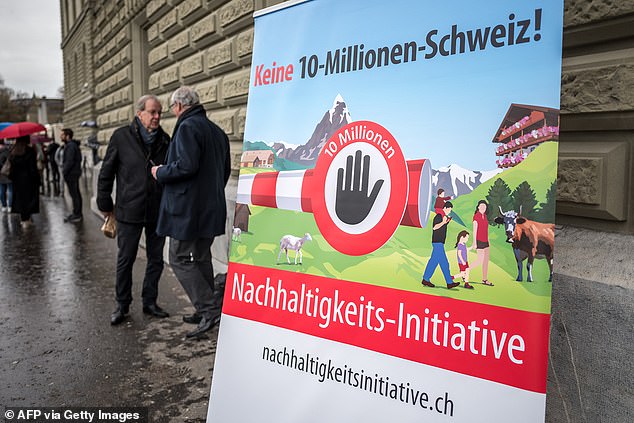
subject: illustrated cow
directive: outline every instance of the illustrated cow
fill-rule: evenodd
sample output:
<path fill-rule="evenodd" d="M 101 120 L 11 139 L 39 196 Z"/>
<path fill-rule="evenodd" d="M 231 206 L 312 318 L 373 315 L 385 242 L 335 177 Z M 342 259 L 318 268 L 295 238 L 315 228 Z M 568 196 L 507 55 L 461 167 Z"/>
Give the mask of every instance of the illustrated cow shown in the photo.
<path fill-rule="evenodd" d="M 527 266 L 528 282 L 533 282 L 532 271 L 533 262 L 535 258 L 539 259 L 543 258 L 547 259 L 550 271 L 549 281 L 552 282 L 553 268 L 554 228 L 554 224 L 548 224 L 532 221 L 521 216 L 521 206 L 519 213 L 513 210 L 504 212 L 500 206 L 500 215 L 495 219 L 495 223 L 504 225 L 507 237 L 507 242 L 511 243 L 517 263 L 518 271 L 517 281 L 523 281 L 522 268 L 522 262 L 528 258 Z"/>

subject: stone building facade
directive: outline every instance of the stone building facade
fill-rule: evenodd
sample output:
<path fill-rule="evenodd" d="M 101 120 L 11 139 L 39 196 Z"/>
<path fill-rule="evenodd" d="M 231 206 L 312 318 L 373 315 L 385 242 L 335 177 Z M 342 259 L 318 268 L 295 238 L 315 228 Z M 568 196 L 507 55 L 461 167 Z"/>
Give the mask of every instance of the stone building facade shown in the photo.
<path fill-rule="evenodd" d="M 627 376 L 634 368 L 626 351 L 632 351 L 634 319 L 634 273 L 631 254 L 634 249 L 634 60 L 634 0 L 565 0 L 557 213 L 559 226 L 556 269 L 559 277 L 553 285 L 551 368 L 549 383 L 548 422 L 580 421 L 626 421 L 634 408 L 634 392 Z M 253 38 L 253 12 L 282 2 L 277 0 L 61 0 L 65 95 L 64 123 L 76 129 L 83 120 L 96 120 L 99 126 L 97 135 L 103 151 L 114 129 L 132 120 L 134 100 L 148 91 L 158 95 L 167 111 L 170 93 L 182 83 L 195 86 L 210 117 L 230 136 L 234 174 L 227 191 L 235 192 L 245 121 Z M 630 331 L 606 330 L 594 320 L 604 318 L 609 328 L 616 314 Z M 174 128 L 175 117 L 166 112 L 161 123 L 168 133 Z M 79 139 L 86 139 L 92 129 L 77 129 Z M 580 363 L 578 357 L 589 359 L 589 364 Z M 607 358 L 598 363 L 592 359 L 598 356 Z M 230 217 L 236 204 L 230 204 Z M 594 319 L 586 326 L 587 318 Z"/>
<path fill-rule="evenodd" d="M 62 43 L 64 78 L 64 122 L 66 126 L 74 130 L 76 139 L 83 140 L 94 133 L 92 129 L 78 126 L 83 121 L 94 120 L 96 116 L 95 102 L 96 94 L 94 90 L 94 68 L 95 70 L 93 37 L 94 31 L 94 15 L 90 1 L 78 0 L 61 0 Z"/>
<path fill-rule="evenodd" d="M 634 0 L 566 0 L 561 103 L 561 126 L 557 210 L 560 216 L 558 222 L 615 232 L 634 233 L 634 211 L 633 203 L 634 175 L 632 168 L 634 152 Z"/>

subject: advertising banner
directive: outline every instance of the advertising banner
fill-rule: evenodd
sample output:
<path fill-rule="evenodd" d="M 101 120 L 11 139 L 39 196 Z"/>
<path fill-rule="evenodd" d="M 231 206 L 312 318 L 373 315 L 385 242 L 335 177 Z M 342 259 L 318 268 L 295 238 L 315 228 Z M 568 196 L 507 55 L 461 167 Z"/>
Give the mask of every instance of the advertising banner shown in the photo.
<path fill-rule="evenodd" d="M 503 422 L 535 422 L 544 421 L 553 258 L 563 1 L 541 0 L 431 3 L 423 1 L 316 0 L 285 3 L 256 13 L 251 79 L 229 266 L 208 415 L 208 422 Z"/>

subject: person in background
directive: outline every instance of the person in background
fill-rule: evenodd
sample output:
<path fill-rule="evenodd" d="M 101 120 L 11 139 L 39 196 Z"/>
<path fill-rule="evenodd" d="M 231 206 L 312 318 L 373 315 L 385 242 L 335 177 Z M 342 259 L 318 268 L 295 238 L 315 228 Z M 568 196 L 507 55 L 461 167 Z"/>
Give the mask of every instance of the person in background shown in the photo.
<path fill-rule="evenodd" d="M 37 142 L 33 147 L 35 149 L 36 153 L 37 167 L 39 175 L 40 183 L 39 185 L 40 189 L 40 194 L 44 194 L 45 182 L 44 172 L 47 166 L 47 162 L 46 153 L 44 146 L 41 142 Z"/>
<path fill-rule="evenodd" d="M 58 171 L 63 173 L 64 148 L 64 143 L 61 144 L 57 149 L 54 156 L 54 160 L 56 165 L 57 165 Z M 62 195 L 63 197 L 64 191 L 64 184 L 61 179 L 61 176 L 60 178 L 59 187 L 60 191 L 60 195 Z"/>
<path fill-rule="evenodd" d="M 53 192 L 55 196 L 60 195 L 60 175 L 59 168 L 55 160 L 55 156 L 60 145 L 53 139 L 47 148 L 47 152 L 48 162 L 50 169 L 50 175 L 52 176 Z"/>
<path fill-rule="evenodd" d="M 209 120 L 196 92 L 192 88 L 184 86 L 179 88 L 172 94 L 170 107 L 177 117 L 172 140 L 165 165 L 152 167 L 152 174 L 164 187 L 157 229 L 157 234 L 170 237 L 170 263 L 174 272 L 196 310 L 195 314 L 182 318 L 187 323 L 199 322 L 196 329 L 186 334 L 187 338 L 198 338 L 219 323 L 221 314 L 220 303 L 214 295 L 215 284 L 210 250 L 214 237 L 223 234 L 225 230 L 226 212 L 225 187 L 231 171 L 228 137 L 218 126 Z"/>
<path fill-rule="evenodd" d="M 13 184 L 13 201 L 12 212 L 20 214 L 22 228 L 29 228 L 32 224 L 31 215 L 39 213 L 39 172 L 37 166 L 37 161 L 35 149 L 30 146 L 30 136 L 24 136 L 17 139 L 8 160 L 11 160 L 11 172 L 9 178 Z"/>
<path fill-rule="evenodd" d="M 2 212 L 6 212 L 11 213 L 11 211 L 13 200 L 13 187 L 12 182 L 7 175 L 0 174 L 0 198 L 1 208 Z M 10 150 L 9 146 L 5 145 L 4 140 L 0 140 L 0 169 L 4 165 L 8 158 L 10 154 Z"/>
<path fill-rule="evenodd" d="M 157 303 L 159 281 L 164 267 L 163 257 L 164 237 L 156 234 L 156 228 L 162 189 L 150 173 L 150 169 L 153 164 L 164 164 L 170 139 L 160 126 L 162 107 L 158 98 L 153 95 L 144 95 L 136 102 L 136 116 L 130 124 L 116 130 L 111 137 L 98 178 L 97 191 L 97 206 L 106 218 L 115 214 L 117 225 L 117 242 L 118 248 L 116 278 L 116 308 L 111 317 L 111 325 L 117 325 L 124 321 L 132 299 L 132 272 L 138 249 L 141 233 L 145 232 L 147 262 L 142 292 L 143 312 L 158 318 L 164 318 L 170 316 Z M 116 206 L 111 195 L 116 179 Z"/>
<path fill-rule="evenodd" d="M 64 222 L 79 222 L 83 219 L 82 210 L 82 199 L 79 187 L 79 178 L 81 174 L 82 156 L 79 145 L 79 142 L 73 139 L 73 130 L 66 128 L 62 130 L 62 140 L 64 144 L 63 169 L 63 175 L 70 195 L 72 200 L 73 209 L 71 214 L 65 218 Z"/>

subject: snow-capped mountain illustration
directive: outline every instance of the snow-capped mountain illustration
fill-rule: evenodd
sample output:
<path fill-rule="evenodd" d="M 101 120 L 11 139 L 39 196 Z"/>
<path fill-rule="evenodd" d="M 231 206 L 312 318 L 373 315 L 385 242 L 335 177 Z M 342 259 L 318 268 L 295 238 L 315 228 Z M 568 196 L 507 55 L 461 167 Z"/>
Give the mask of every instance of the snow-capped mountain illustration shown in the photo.
<path fill-rule="evenodd" d="M 446 167 L 442 167 L 436 170 L 432 170 L 432 192 L 435 197 L 438 188 L 444 189 L 446 196 L 456 197 L 460 195 L 467 194 L 474 190 L 478 186 L 501 172 L 501 168 L 487 171 L 474 171 L 465 169 L 456 164 L 452 164 Z"/>
<path fill-rule="evenodd" d="M 283 158 L 309 168 L 314 167 L 318 157 L 319 153 L 327 140 L 340 128 L 346 125 L 352 121 L 345 102 L 339 93 L 334 100 L 332 108 L 326 111 L 320 122 L 317 125 L 308 141 L 304 144 L 295 148 L 280 142 L 276 143 L 272 146 L 278 157 Z"/>

